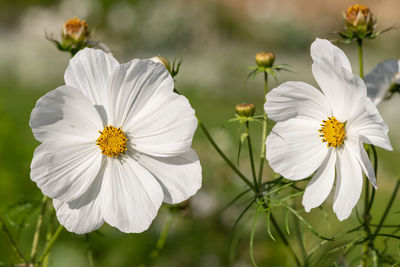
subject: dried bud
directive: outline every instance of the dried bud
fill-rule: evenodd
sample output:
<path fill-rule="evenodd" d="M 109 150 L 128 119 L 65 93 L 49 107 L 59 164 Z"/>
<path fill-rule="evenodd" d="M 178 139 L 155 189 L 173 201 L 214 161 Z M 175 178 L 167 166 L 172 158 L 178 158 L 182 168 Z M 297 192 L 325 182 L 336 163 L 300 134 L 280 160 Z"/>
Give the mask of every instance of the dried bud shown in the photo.
<path fill-rule="evenodd" d="M 267 68 L 272 66 L 274 62 L 275 58 L 275 57 L 274 53 L 270 52 L 260 52 L 256 54 L 255 59 L 256 62 L 259 67 L 265 67 Z"/>
<path fill-rule="evenodd" d="M 344 15 L 345 23 L 347 31 L 348 30 L 350 30 L 362 35 L 365 36 L 372 33 L 374 27 L 374 23 L 372 14 L 367 6 L 358 4 L 356 4 L 356 5 L 348 7 L 348 8 Z"/>
<path fill-rule="evenodd" d="M 244 103 L 236 105 L 235 110 L 237 114 L 238 115 L 244 117 L 251 117 L 254 115 L 255 109 L 255 105 L 250 103 Z"/>
<path fill-rule="evenodd" d="M 74 17 L 65 22 L 63 25 L 62 33 L 62 37 L 63 43 L 81 43 L 85 41 L 88 37 L 89 35 L 88 26 L 85 20 L 80 20 L 79 18 L 75 17 Z"/>
<path fill-rule="evenodd" d="M 156 56 L 149 59 L 152 60 L 152 61 L 161 63 L 170 73 L 171 71 L 170 62 L 165 58 L 161 56 Z"/>

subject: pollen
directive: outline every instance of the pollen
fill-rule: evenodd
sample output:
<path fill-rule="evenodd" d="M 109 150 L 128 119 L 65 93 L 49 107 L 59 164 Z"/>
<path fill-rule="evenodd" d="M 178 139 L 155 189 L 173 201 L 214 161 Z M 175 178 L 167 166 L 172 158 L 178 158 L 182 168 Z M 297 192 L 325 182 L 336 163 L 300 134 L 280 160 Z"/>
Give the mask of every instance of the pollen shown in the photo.
<path fill-rule="evenodd" d="M 346 137 L 345 127 L 345 123 L 343 123 L 339 121 L 333 116 L 332 117 L 328 117 L 328 120 L 323 120 L 321 125 L 321 129 L 317 130 L 319 131 L 322 142 L 327 142 L 327 147 L 333 147 L 337 148 L 337 147 L 342 145 L 344 141 L 345 135 Z"/>
<path fill-rule="evenodd" d="M 357 17 L 360 11 L 365 16 L 363 17 L 367 17 L 369 13 L 370 12 L 368 7 L 365 5 L 355 4 L 357 5 L 349 6 L 345 14 L 347 19 L 350 21 L 354 21 Z"/>
<path fill-rule="evenodd" d="M 104 131 L 99 131 L 100 135 L 100 137 L 96 140 L 97 142 L 97 146 L 99 146 L 101 150 L 101 153 L 109 157 L 116 157 L 120 154 L 127 150 L 127 140 L 128 140 L 121 128 L 117 128 L 113 126 L 109 125 L 111 126 L 107 126 L 102 130 Z"/>

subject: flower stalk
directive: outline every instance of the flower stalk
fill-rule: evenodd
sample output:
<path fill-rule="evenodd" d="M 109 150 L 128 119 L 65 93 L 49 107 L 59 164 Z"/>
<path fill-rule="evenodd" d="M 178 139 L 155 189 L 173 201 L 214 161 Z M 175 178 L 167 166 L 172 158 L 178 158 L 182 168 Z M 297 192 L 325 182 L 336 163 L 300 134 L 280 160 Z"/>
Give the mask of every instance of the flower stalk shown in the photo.
<path fill-rule="evenodd" d="M 264 165 L 266 156 L 266 148 L 265 143 L 267 135 L 267 115 L 265 111 L 265 109 L 263 109 L 263 127 L 261 144 L 260 163 L 258 177 L 258 183 L 260 187 L 262 183 L 262 178 Z M 268 91 L 268 73 L 264 71 L 264 103 L 266 103 L 266 98 Z"/>
<path fill-rule="evenodd" d="M 32 248 L 30 256 L 30 264 L 34 264 L 35 262 L 39 240 L 40 234 L 42 228 L 44 215 L 46 210 L 48 198 L 44 195 L 42 199 L 40 212 L 38 218 L 32 244 Z"/>

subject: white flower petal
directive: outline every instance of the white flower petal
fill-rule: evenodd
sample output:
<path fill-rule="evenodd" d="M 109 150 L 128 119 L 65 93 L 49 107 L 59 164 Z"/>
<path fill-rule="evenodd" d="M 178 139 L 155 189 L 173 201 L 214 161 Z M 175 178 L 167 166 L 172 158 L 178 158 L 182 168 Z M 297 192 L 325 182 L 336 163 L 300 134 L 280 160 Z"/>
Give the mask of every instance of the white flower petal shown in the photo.
<path fill-rule="evenodd" d="M 130 123 L 126 127 L 126 131 L 130 139 L 131 145 L 134 149 L 149 155 L 164 157 L 176 156 L 189 150 L 191 146 L 193 136 L 197 126 L 197 120 L 195 116 L 194 111 L 185 97 L 174 93 L 166 93 L 164 94 L 158 94 L 152 97 L 139 113 L 130 119 Z"/>
<path fill-rule="evenodd" d="M 376 179 L 374 169 L 364 148 L 363 145 L 358 136 L 346 135 L 345 145 L 348 149 L 354 158 L 356 158 L 359 163 L 362 170 L 366 175 L 374 187 L 377 188 Z"/>
<path fill-rule="evenodd" d="M 150 60 L 145 60 L 135 59 L 130 62 L 123 64 L 116 68 L 108 85 L 109 89 L 108 99 L 109 97 L 111 110 L 110 119 L 110 123 L 116 126 L 120 126 L 125 130 L 130 123 L 130 120 L 136 116 L 143 108 L 147 106 L 148 101 L 160 94 L 173 92 L 174 87 L 174 83 L 172 78 L 166 68 L 161 65 Z M 157 109 L 160 107 L 153 107 L 153 109 Z"/>
<path fill-rule="evenodd" d="M 337 173 L 337 179 L 334 200 L 333 209 L 337 216 L 340 221 L 347 219 L 350 215 L 354 207 L 357 203 L 360 197 L 362 189 L 363 180 L 362 175 L 361 168 L 357 160 L 351 154 L 348 150 L 345 145 L 343 150 L 338 153 L 338 157 L 336 165 Z"/>
<path fill-rule="evenodd" d="M 341 50 L 326 40 L 321 40 L 317 39 L 311 46 L 311 52 L 313 59 L 312 71 L 315 78 L 321 89 L 329 101 L 332 108 L 332 113 L 339 121 L 344 122 L 355 112 L 356 107 L 353 103 L 366 96 L 366 88 L 362 79 L 356 75 L 352 74 L 348 60 Z M 314 44 L 319 48 L 315 50 Z M 322 48 L 326 49 L 325 52 Z"/>
<path fill-rule="evenodd" d="M 138 162 L 154 175 L 160 183 L 164 193 L 164 202 L 171 204 L 175 204 L 184 201 L 196 193 L 200 189 L 202 181 L 202 172 L 200 163 L 195 151 L 192 149 L 184 153 L 174 157 L 154 157 L 139 153 L 136 153 L 135 158 Z"/>
<path fill-rule="evenodd" d="M 308 84 L 301 82 L 285 82 L 267 94 L 267 101 L 264 106 L 264 108 L 269 118 L 277 122 L 289 119 L 295 117 L 306 117 L 315 119 L 321 121 L 331 115 L 330 105 L 325 96 L 319 90 Z"/>
<path fill-rule="evenodd" d="M 335 172 L 336 155 L 336 151 L 332 149 L 329 152 L 324 161 L 317 171 L 314 175 L 310 182 L 308 183 L 304 193 L 302 203 L 304 207 L 306 212 L 308 212 L 312 209 L 321 205 L 325 200 L 328 196 L 332 188 L 334 182 Z"/>
<path fill-rule="evenodd" d="M 104 173 L 104 166 L 95 180 L 84 194 L 77 199 L 69 203 L 60 201 L 55 199 L 53 201 L 54 208 L 55 208 L 58 221 L 69 231 L 79 234 L 88 233 L 98 229 L 103 225 L 104 221 L 101 214 L 99 193 L 100 193 L 101 186 Z"/>
<path fill-rule="evenodd" d="M 347 124 L 348 125 L 346 130 L 349 135 L 357 136 L 359 135 L 362 142 L 375 145 L 383 148 L 387 150 L 393 150 L 388 137 L 388 128 L 386 124 L 383 120 L 378 111 L 376 107 L 369 98 L 364 98 L 354 105 L 358 106 L 357 110 L 354 114 L 349 120 Z"/>
<path fill-rule="evenodd" d="M 328 64 L 333 66 L 334 62 L 338 62 L 339 64 L 350 72 L 352 72 L 351 64 L 350 63 L 347 57 L 343 51 L 341 49 L 334 45 L 329 41 L 325 39 L 321 39 L 317 38 L 316 39 L 311 45 L 311 46 L 310 50 L 313 61 L 318 61 L 322 60 L 326 62 Z"/>
<path fill-rule="evenodd" d="M 318 129 L 320 129 L 319 122 L 311 120 L 299 119 L 296 118 L 281 122 L 278 122 L 273 128 L 266 141 L 266 157 L 268 160 L 270 165 L 275 172 L 279 173 L 284 177 L 291 180 L 297 180 L 305 178 L 311 175 L 322 163 L 326 157 L 328 150 L 326 143 L 323 143 L 319 135 Z"/>
<path fill-rule="evenodd" d="M 101 195 L 102 199 L 101 206 L 102 215 L 107 223 L 123 232 L 130 233 L 135 233 L 142 232 L 148 228 L 156 215 L 164 197 L 163 192 L 160 185 L 152 174 L 130 157 L 125 157 L 121 159 L 108 158 L 108 164 L 105 171 L 105 175 L 103 181 Z"/>
<path fill-rule="evenodd" d="M 31 178 L 42 191 L 45 195 L 65 202 L 69 202 L 78 198 L 87 191 L 90 186 L 99 172 L 102 162 L 102 155 L 99 149 L 94 142 L 90 144 L 63 143 L 61 139 L 59 142 L 46 142 L 37 147 L 34 154 L 31 165 Z"/>
<path fill-rule="evenodd" d="M 102 122 L 96 110 L 87 98 L 78 90 L 69 86 L 62 86 L 49 92 L 43 96 L 37 101 L 36 105 L 31 114 L 29 124 L 36 139 L 41 142 L 49 140 L 57 140 L 60 142 L 69 142 L 74 141 L 78 143 L 82 143 L 95 142 L 99 135 L 98 131 L 102 129 Z"/>
<path fill-rule="evenodd" d="M 365 81 L 367 89 L 367 96 L 372 100 L 375 105 L 377 105 L 382 101 L 392 84 L 396 82 L 396 75 L 398 76 L 400 71 L 399 68 L 399 61 L 392 59 L 386 60 L 380 63 L 371 70 L 365 77 Z"/>
<path fill-rule="evenodd" d="M 108 85 L 110 77 L 119 64 L 117 60 L 109 54 L 99 49 L 85 48 L 77 53 L 70 61 L 64 75 L 65 84 L 81 90 L 83 94 L 87 97 L 100 113 L 104 124 L 107 124 L 108 119 L 107 119 L 108 91 Z"/>

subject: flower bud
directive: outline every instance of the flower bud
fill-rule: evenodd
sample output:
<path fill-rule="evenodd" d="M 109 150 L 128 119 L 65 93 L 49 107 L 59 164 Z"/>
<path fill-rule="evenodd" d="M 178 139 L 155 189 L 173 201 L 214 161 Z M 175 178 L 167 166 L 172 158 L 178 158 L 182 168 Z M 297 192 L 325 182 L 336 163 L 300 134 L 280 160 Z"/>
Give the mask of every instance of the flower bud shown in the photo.
<path fill-rule="evenodd" d="M 356 4 L 356 5 L 348 7 L 348 8 L 344 15 L 346 29 L 349 30 L 353 31 L 359 34 L 367 35 L 368 33 L 372 33 L 374 27 L 374 23 L 373 19 L 372 14 L 367 6 L 365 5 Z"/>
<path fill-rule="evenodd" d="M 67 21 L 63 24 L 62 33 L 62 37 L 63 43 L 82 43 L 87 39 L 89 35 L 88 26 L 85 20 L 81 20 L 77 17 L 73 17 Z"/>
<path fill-rule="evenodd" d="M 170 73 L 171 71 L 170 62 L 165 58 L 161 56 L 156 56 L 149 59 L 152 60 L 152 61 L 161 63 Z"/>
<path fill-rule="evenodd" d="M 274 53 L 270 52 L 260 52 L 256 54 L 255 59 L 256 62 L 259 67 L 265 67 L 267 68 L 272 66 L 274 62 L 275 58 L 275 57 Z"/>
<path fill-rule="evenodd" d="M 244 117 L 251 117 L 254 115 L 255 109 L 255 105 L 250 103 L 244 103 L 236 105 L 235 110 L 237 114 L 238 115 Z"/>

